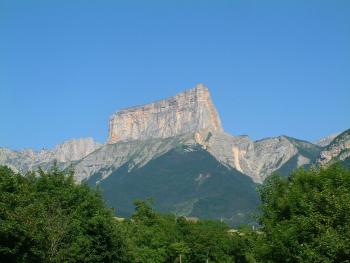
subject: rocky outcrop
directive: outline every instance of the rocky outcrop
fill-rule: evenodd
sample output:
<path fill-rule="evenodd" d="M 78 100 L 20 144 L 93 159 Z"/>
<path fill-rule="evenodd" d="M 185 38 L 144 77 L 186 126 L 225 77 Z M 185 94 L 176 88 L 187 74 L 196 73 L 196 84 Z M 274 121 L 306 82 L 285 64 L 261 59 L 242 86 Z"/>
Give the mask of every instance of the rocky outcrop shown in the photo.
<path fill-rule="evenodd" d="M 159 138 L 144 140 L 122 141 L 112 144 L 107 144 L 81 160 L 74 166 L 77 181 L 82 181 L 87 179 L 94 175 L 99 177 L 98 181 L 104 180 L 106 178 L 119 168 L 123 166 L 127 166 L 126 172 L 130 172 L 133 168 L 139 168 L 145 165 L 153 159 L 160 156 L 177 147 L 181 147 L 181 145 L 191 145 L 195 144 L 192 134 L 183 134 L 185 135 L 175 136 L 163 139 Z"/>
<path fill-rule="evenodd" d="M 315 144 L 286 136 L 282 136 L 254 141 L 247 136 L 233 136 L 224 132 L 217 112 L 211 100 L 208 89 L 202 84 L 168 99 L 141 106 L 121 110 L 111 117 L 109 125 L 109 137 L 107 143 L 103 145 L 96 143 L 90 138 L 67 141 L 50 150 L 35 151 L 30 149 L 19 151 L 14 151 L 0 147 L 0 165 L 6 165 L 23 173 L 40 168 L 49 169 L 55 161 L 61 169 L 71 166 L 75 169 L 75 179 L 79 182 L 83 181 L 90 185 L 99 184 L 109 205 L 114 206 L 127 217 L 134 211 L 133 200 L 155 197 L 159 211 L 175 213 L 181 215 L 220 219 L 231 224 L 239 224 L 249 219 L 247 215 L 254 211 L 258 204 L 258 199 L 255 183 L 261 183 L 272 173 L 276 171 L 287 176 L 297 167 L 308 167 L 317 162 L 322 165 L 327 164 L 335 160 L 342 160 L 350 166 L 350 129 L 335 138 L 331 137 L 321 140 Z"/>
<path fill-rule="evenodd" d="M 122 166 L 127 166 L 127 172 L 131 171 L 136 168 L 140 168 L 146 165 L 152 160 L 168 152 L 173 149 L 185 147 L 187 152 L 196 149 L 198 146 L 210 153 L 216 159 L 230 169 L 234 169 L 252 178 L 254 182 L 259 183 L 263 182 L 266 177 L 281 167 L 294 157 L 297 158 L 296 168 L 297 167 L 314 162 L 314 158 L 305 153 L 308 147 L 319 149 L 311 143 L 304 142 L 284 136 L 256 141 L 252 141 L 248 136 L 233 136 L 223 132 L 198 131 L 200 132 L 191 133 L 165 138 L 156 138 L 145 140 L 120 141 L 113 144 L 107 144 L 88 156 L 84 158 L 76 164 L 75 170 L 78 181 L 86 180 L 93 175 L 98 175 L 100 181 L 105 179 Z"/>
<path fill-rule="evenodd" d="M 329 145 L 340 133 L 335 133 L 320 139 L 314 142 L 314 144 L 319 145 L 317 146 L 325 147 Z"/>
<path fill-rule="evenodd" d="M 57 145 L 51 152 L 50 158 L 55 159 L 59 162 L 64 162 L 75 161 L 79 160 L 83 158 L 97 149 L 101 147 L 101 144 L 96 142 L 91 138 L 83 138 L 79 139 L 75 139 L 65 142 L 62 144 Z"/>
<path fill-rule="evenodd" d="M 320 165 L 325 165 L 332 162 L 333 161 L 342 161 L 350 157 L 350 129 L 348 129 L 333 139 L 329 145 L 322 150 L 319 157 L 317 161 Z"/>
<path fill-rule="evenodd" d="M 0 165 L 6 165 L 12 168 L 17 171 L 24 172 L 24 173 L 31 170 L 35 170 L 39 167 L 46 168 L 51 166 L 55 161 L 63 168 L 83 158 L 96 150 L 102 146 L 102 145 L 96 142 L 91 138 L 83 138 L 81 139 L 76 139 L 70 140 L 56 146 L 54 149 L 50 150 L 42 149 L 44 150 L 36 151 L 31 149 L 27 149 L 19 151 L 13 151 L 9 149 L 4 148 L 0 148 Z"/>
<path fill-rule="evenodd" d="M 273 138 L 268 138 L 257 141 L 253 141 L 247 136 L 234 136 L 220 132 L 197 132 L 195 138 L 196 142 L 200 144 L 216 158 L 222 163 L 235 169 L 251 177 L 255 182 L 260 183 L 264 181 L 266 177 L 280 168 L 292 158 L 298 155 L 298 161 L 297 166 L 305 165 L 314 161 L 314 158 L 304 152 L 309 152 L 308 148 L 316 149 L 318 155 L 318 147 L 310 143 L 298 140 L 285 136 L 281 136 Z"/>
<path fill-rule="evenodd" d="M 57 146 L 52 150 L 32 151 L 34 150 L 13 151 L 0 147 L 0 164 L 4 164 L 23 172 L 41 167 L 49 167 L 56 160 L 62 168 L 74 164 L 76 177 L 78 181 L 86 180 L 93 176 L 97 176 L 101 182 L 121 167 L 127 167 L 126 172 L 145 166 L 152 160 L 178 147 L 185 147 L 187 151 L 200 147 L 208 152 L 217 160 L 226 166 L 250 177 L 254 182 L 259 183 L 263 182 L 265 178 L 275 171 L 284 171 L 287 175 L 295 168 L 313 163 L 319 155 L 319 163 L 324 164 L 335 158 L 342 159 L 349 157 L 349 140 L 346 132 L 338 136 L 325 148 L 311 143 L 284 136 L 253 141 L 247 136 L 233 136 L 224 132 L 217 112 L 211 100 L 209 90 L 201 84 L 195 87 L 170 98 L 142 106 L 125 109 L 114 114 L 110 119 L 108 144 L 102 145 L 96 143 L 90 138 L 69 141 Z M 323 145 L 328 142 L 322 140 L 319 144 Z"/>
<path fill-rule="evenodd" d="M 178 94 L 167 99 L 141 106 L 124 109 L 117 112 L 110 118 L 109 127 L 109 134 L 108 143 L 115 143 L 119 141 L 141 140 L 145 140 L 153 138 L 166 138 L 202 130 L 219 131 L 223 131 L 219 116 L 211 100 L 210 94 L 208 90 L 205 86 L 200 84 L 194 88 Z"/>
<path fill-rule="evenodd" d="M 161 139 L 175 137 L 185 134 L 191 134 L 191 142 L 194 141 L 212 154 L 217 159 L 222 163 L 239 171 L 249 176 L 256 182 L 262 182 L 269 174 L 278 169 L 294 156 L 298 153 L 298 147 L 290 140 L 286 137 L 270 138 L 255 142 L 251 140 L 246 136 L 233 136 L 225 133 L 222 129 L 220 119 L 212 102 L 210 96 L 208 89 L 202 85 L 197 85 L 195 88 L 188 90 L 170 98 L 142 106 L 129 108 L 119 111 L 111 117 L 109 125 L 109 136 L 108 143 L 111 144 L 121 142 L 142 141 L 146 141 L 150 139 Z M 311 162 L 309 158 L 305 156 L 300 156 L 298 161 L 299 165 Z M 120 161 L 115 161 L 114 168 L 119 165 Z M 84 172 L 84 176 L 88 176 L 89 172 Z M 124 154 L 129 152 L 127 149 Z"/>

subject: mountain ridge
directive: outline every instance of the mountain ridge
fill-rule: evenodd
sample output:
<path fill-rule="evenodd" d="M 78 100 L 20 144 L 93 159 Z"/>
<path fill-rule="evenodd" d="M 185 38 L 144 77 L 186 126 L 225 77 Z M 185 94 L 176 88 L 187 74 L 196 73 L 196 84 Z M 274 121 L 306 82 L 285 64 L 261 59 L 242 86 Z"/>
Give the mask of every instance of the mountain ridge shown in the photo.
<path fill-rule="evenodd" d="M 92 138 L 73 140 L 57 145 L 54 149 L 48 150 L 34 151 L 30 149 L 19 151 L 14 151 L 4 148 L 0 148 L 0 164 L 6 164 L 18 170 L 25 172 L 40 166 L 48 167 L 55 160 L 64 168 L 70 165 L 75 167 L 77 180 L 82 181 L 93 175 L 99 169 L 115 169 L 129 161 L 132 155 L 137 157 L 133 158 L 135 165 L 145 165 L 153 158 L 170 150 L 178 144 L 199 144 L 221 163 L 250 177 L 257 183 L 261 183 L 272 173 L 279 170 L 289 161 L 295 159 L 294 166 L 298 167 L 320 162 L 322 158 L 318 156 L 323 146 L 285 135 L 265 138 L 254 141 L 245 135 L 239 136 L 230 135 L 223 130 L 220 118 L 211 99 L 210 90 L 201 83 L 193 88 L 186 90 L 166 99 L 158 100 L 151 103 L 122 109 L 113 114 L 109 122 L 109 134 L 106 144 L 95 143 Z M 336 139 L 336 133 L 317 141 L 323 145 L 330 144 L 330 138 Z M 107 145 L 123 142 L 116 147 L 121 150 L 112 151 Z M 170 140 L 174 142 L 172 146 L 166 143 Z M 20 163 L 18 158 L 23 158 L 24 162 Z M 196 120 L 193 126 L 190 120 Z M 164 125 L 171 127 L 164 130 Z M 144 145 L 144 150 L 137 146 Z M 106 156 L 101 159 L 98 155 Z M 177 114 L 181 112 L 181 118 Z M 105 151 L 110 155 L 107 157 Z M 109 176 L 106 171 L 105 176 Z"/>
<path fill-rule="evenodd" d="M 49 150 L 34 151 L 30 149 L 15 152 L 6 148 L 0 148 L 0 165 L 6 165 L 23 173 L 40 168 L 48 169 L 56 162 L 60 169 L 73 168 L 76 182 L 88 183 L 92 187 L 99 185 L 108 204 L 125 216 L 130 215 L 134 199 L 157 198 L 155 205 L 160 211 L 205 218 L 223 219 L 232 225 L 243 223 L 252 222 L 248 215 L 257 209 L 258 201 L 256 188 L 258 184 L 262 184 L 267 177 L 276 172 L 287 176 L 295 169 L 301 167 L 307 168 L 313 165 L 326 165 L 334 160 L 339 160 L 350 166 L 350 129 L 331 139 L 327 138 L 321 142 L 324 146 L 284 135 L 266 138 L 254 141 L 245 135 L 237 136 L 226 133 L 222 127 L 220 118 L 211 99 L 209 91 L 204 85 L 199 85 L 194 88 L 154 103 L 123 109 L 112 115 L 109 124 L 109 135 L 105 144 L 96 143 L 90 138 L 68 141 Z"/>
<path fill-rule="evenodd" d="M 209 90 L 203 84 L 199 84 L 195 87 L 187 90 L 169 98 L 143 105 L 119 110 L 111 116 L 109 123 L 109 134 L 107 143 L 114 143 L 120 141 L 139 140 L 143 140 L 151 138 L 165 138 L 187 133 L 191 133 L 200 130 L 223 131 L 220 118 L 212 102 Z"/>

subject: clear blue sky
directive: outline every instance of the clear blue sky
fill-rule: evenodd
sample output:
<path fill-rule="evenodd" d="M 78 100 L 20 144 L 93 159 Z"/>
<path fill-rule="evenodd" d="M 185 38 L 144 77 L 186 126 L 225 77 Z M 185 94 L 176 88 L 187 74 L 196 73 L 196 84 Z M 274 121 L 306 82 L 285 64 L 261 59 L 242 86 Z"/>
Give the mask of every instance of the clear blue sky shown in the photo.
<path fill-rule="evenodd" d="M 311 1 L 297 0 L 283 1 L 277 0 L 183 1 L 87 1 L 64 0 L 54 1 L 0 0 L 0 145 L 16 149 L 31 147 L 38 149 L 51 147 L 67 139 L 91 136 L 102 143 L 106 140 L 109 116 L 119 108 L 141 104 L 173 95 L 198 83 L 204 83 L 209 87 L 226 131 L 235 135 L 246 134 L 255 139 L 284 134 L 303 139 L 312 140 L 350 127 L 350 0 Z"/>

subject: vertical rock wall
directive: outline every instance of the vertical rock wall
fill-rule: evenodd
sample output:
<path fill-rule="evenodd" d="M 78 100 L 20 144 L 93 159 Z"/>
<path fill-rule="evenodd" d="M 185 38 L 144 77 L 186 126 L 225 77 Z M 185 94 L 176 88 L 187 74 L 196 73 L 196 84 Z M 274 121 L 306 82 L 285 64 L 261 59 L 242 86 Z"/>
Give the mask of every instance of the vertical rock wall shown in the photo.
<path fill-rule="evenodd" d="M 221 122 L 218 114 L 211 100 L 209 90 L 204 86 L 200 84 L 194 88 L 183 92 L 169 98 L 141 106 L 124 109 L 113 114 L 109 123 L 109 134 L 108 143 L 114 143 L 119 141 L 142 140 L 153 138 L 165 138 L 187 133 L 194 132 L 201 130 L 222 131 Z"/>

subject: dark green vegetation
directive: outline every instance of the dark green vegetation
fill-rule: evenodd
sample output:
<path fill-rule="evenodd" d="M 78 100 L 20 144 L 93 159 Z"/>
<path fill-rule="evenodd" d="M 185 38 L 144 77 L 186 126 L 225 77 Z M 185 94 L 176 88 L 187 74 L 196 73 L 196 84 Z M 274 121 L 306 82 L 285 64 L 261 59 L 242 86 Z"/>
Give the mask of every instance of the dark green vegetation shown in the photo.
<path fill-rule="evenodd" d="M 213 221 L 203 221 L 193 222 L 182 217 L 176 217 L 172 215 L 162 215 L 155 212 L 149 202 L 135 201 L 136 209 L 131 219 L 120 222 L 114 217 L 112 211 L 106 207 L 98 190 L 92 189 L 86 185 L 75 184 L 71 173 L 59 171 L 56 167 L 46 173 L 41 171 L 36 175 L 32 173 L 25 176 L 15 173 L 7 167 L 0 167 L 0 262 L 131 262 L 153 263 L 160 262 L 179 262 L 181 256 L 182 262 L 203 262 L 207 259 L 211 262 L 231 262 L 234 258 L 234 245 L 232 237 L 228 232 L 229 228 L 226 224 Z"/>
<path fill-rule="evenodd" d="M 210 219 L 222 219 L 231 225 L 236 225 L 255 221 L 248 216 L 254 212 L 260 202 L 256 189 L 257 185 L 248 177 L 233 169 L 229 169 L 216 160 L 211 154 L 199 147 L 186 148 L 186 145 L 172 150 L 153 160 L 141 168 L 128 171 L 129 164 L 126 164 L 101 182 L 99 186 L 103 189 L 103 194 L 109 206 L 115 207 L 118 215 L 129 217 L 134 211 L 133 201 L 137 199 L 146 199 L 152 196 L 157 211 L 174 213 L 179 216 L 186 216 Z M 88 183 L 93 186 L 99 178 L 99 174 L 89 179 Z"/>
<path fill-rule="evenodd" d="M 150 263 L 173 262 L 179 262 L 181 256 L 182 262 L 206 262 L 207 259 L 210 262 L 234 262 L 235 256 L 234 237 L 228 232 L 229 228 L 226 224 L 215 221 L 201 221 L 193 222 L 182 217 L 177 218 L 173 215 L 160 215 L 151 207 L 149 202 L 139 201 L 135 202 L 136 210 L 131 220 L 127 220 L 122 225 L 128 239 L 130 250 L 129 258 L 130 262 Z"/>
<path fill-rule="evenodd" d="M 282 178 L 278 176 L 271 176 L 261 190 L 262 212 L 260 219 L 265 244 L 259 248 L 258 255 L 262 262 L 350 262 L 350 171 L 345 169 L 339 164 L 335 164 L 327 168 L 305 170 L 299 170 L 293 173 L 290 178 Z"/>
<path fill-rule="evenodd" d="M 46 173 L 42 172 L 38 175 L 30 174 L 22 176 L 5 167 L 0 168 L 0 262 L 127 262 L 158 263 L 186 262 L 220 262 L 350 262 L 350 171 L 335 163 L 327 168 L 294 171 L 290 177 L 271 176 L 260 189 L 261 201 L 261 211 L 258 217 L 260 228 L 256 232 L 244 226 L 237 231 L 231 231 L 226 224 L 216 221 L 193 221 L 170 214 L 164 215 L 156 212 L 149 201 L 135 201 L 136 208 L 131 218 L 120 222 L 113 217 L 113 212 L 106 208 L 99 192 L 84 185 L 75 184 L 70 173 L 59 171 L 55 168 Z"/>
<path fill-rule="evenodd" d="M 106 207 L 99 193 L 90 189 L 88 186 L 75 184 L 71 173 L 64 173 L 55 168 L 47 173 L 40 171 L 38 175 L 31 173 L 24 176 L 15 173 L 7 167 L 0 167 L 0 262 L 10 263 L 15 262 L 123 262 L 125 243 L 120 234 L 111 210 Z"/>

